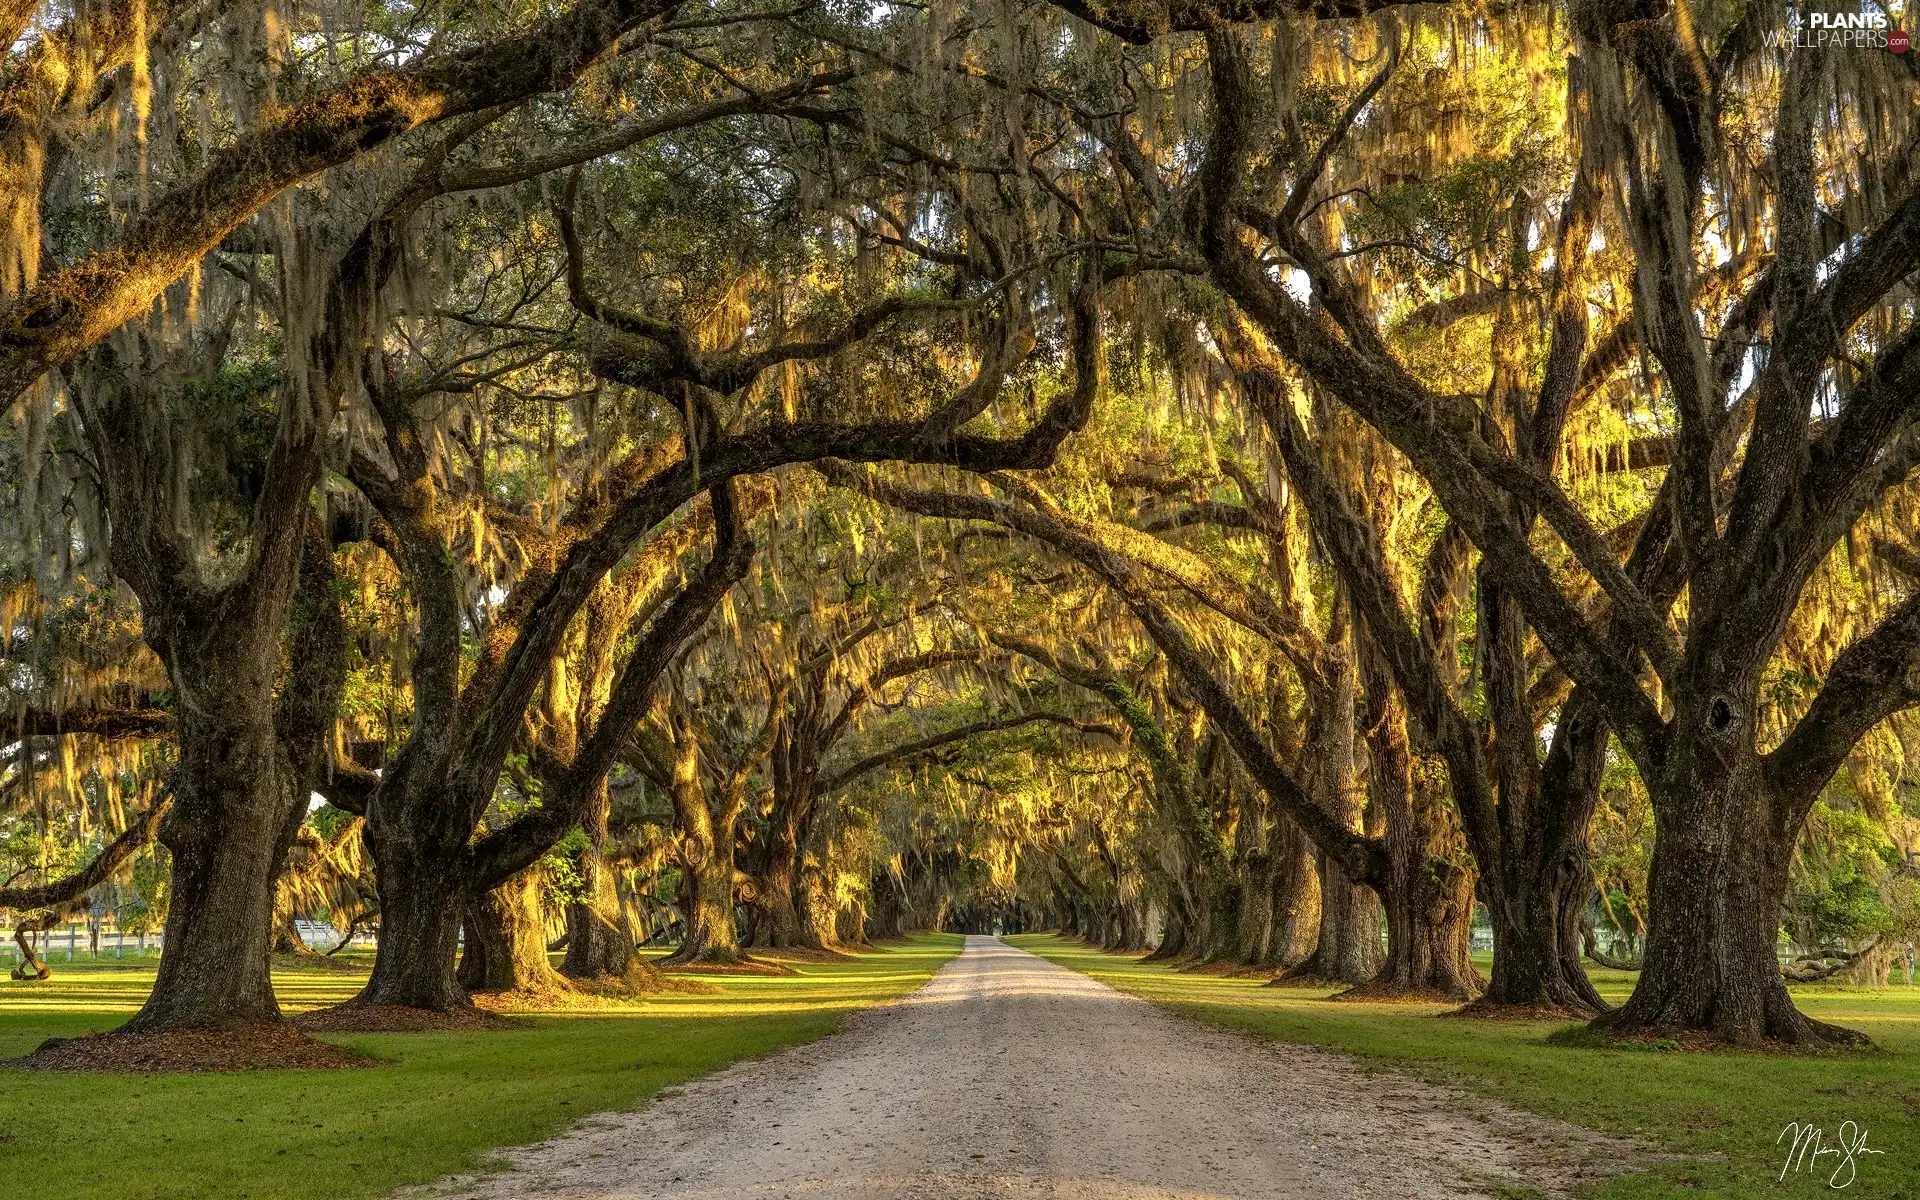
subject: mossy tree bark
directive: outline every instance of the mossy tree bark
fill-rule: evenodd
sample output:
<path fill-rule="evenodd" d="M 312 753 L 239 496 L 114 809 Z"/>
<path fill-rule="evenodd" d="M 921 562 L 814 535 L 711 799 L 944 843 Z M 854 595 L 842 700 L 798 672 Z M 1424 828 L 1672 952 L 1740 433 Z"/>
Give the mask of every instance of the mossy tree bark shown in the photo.
<path fill-rule="evenodd" d="M 567 991 L 572 985 L 552 967 L 548 954 L 543 894 L 545 870 L 537 865 L 525 869 L 469 902 L 464 912 L 465 937 L 456 979 L 465 992 L 522 992 L 541 995 Z"/>
<path fill-rule="evenodd" d="M 332 588 L 331 545 L 308 507 L 319 474 L 325 421 L 299 404 L 284 400 L 256 495 L 236 498 L 243 511 L 250 506 L 249 549 L 239 574 L 218 585 L 206 580 L 191 533 L 176 522 L 193 507 L 183 495 L 165 396 L 146 394 L 136 364 L 103 359 L 75 395 L 112 522 L 108 551 L 115 570 L 141 599 L 144 636 L 167 670 L 180 702 L 174 727 L 180 755 L 171 784 L 173 801 L 157 831 L 171 855 L 171 899 L 165 931 L 167 948 L 149 998 L 121 1030 L 130 1034 L 281 1018 L 269 976 L 274 885 L 324 758 L 323 742 L 345 679 L 345 638 Z"/>
<path fill-rule="evenodd" d="M 569 902 L 566 914 L 568 939 L 561 972 L 576 979 L 619 978 L 626 974 L 636 947 L 621 910 L 615 878 L 606 858 L 610 798 L 605 779 L 600 781 L 582 824 L 589 842 L 579 858 L 584 898 Z"/>
<path fill-rule="evenodd" d="M 737 826 L 745 808 L 748 776 L 769 752 L 784 691 L 777 691 L 769 699 L 767 716 L 759 735 L 730 762 L 724 761 L 686 713 L 676 713 L 671 720 L 671 796 L 675 811 L 678 858 L 683 873 L 682 904 L 687 927 L 681 946 L 662 962 L 671 966 L 702 962 L 733 963 L 742 959 L 735 899 L 736 866 L 734 856 Z"/>

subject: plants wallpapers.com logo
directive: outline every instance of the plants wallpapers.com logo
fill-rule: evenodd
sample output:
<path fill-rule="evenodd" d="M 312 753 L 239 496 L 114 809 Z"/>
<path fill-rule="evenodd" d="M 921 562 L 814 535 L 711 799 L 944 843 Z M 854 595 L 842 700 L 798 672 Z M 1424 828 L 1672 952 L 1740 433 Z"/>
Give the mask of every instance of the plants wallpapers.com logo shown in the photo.
<path fill-rule="evenodd" d="M 1902 54 L 1910 49 L 1910 35 L 1886 8 L 1870 2 L 1864 4 L 1856 11 L 1808 11 L 1799 6 L 1788 8 L 1786 26 L 1766 36 L 1768 47 L 1802 50 L 1874 50 Z"/>

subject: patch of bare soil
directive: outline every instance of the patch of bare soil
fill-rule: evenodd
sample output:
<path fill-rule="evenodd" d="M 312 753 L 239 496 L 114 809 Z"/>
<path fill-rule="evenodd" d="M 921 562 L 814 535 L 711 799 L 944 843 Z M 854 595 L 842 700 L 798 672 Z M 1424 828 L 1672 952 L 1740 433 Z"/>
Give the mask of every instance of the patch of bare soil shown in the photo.
<path fill-rule="evenodd" d="M 349 1003 L 300 1014 L 292 1020 L 299 1029 L 310 1032 L 346 1032 L 361 1033 L 467 1031 L 525 1028 L 525 1021 L 491 1012 L 476 1006 L 444 1012 L 397 1005 L 374 1005 Z"/>
<path fill-rule="evenodd" d="M 826 948 L 787 947 L 783 948 L 758 948 L 753 951 L 753 956 L 764 961 L 779 963 L 783 962 L 834 963 L 853 961 L 855 956 L 838 949 Z"/>
<path fill-rule="evenodd" d="M 1208 975 L 1225 978 L 1269 981 L 1275 976 L 1275 969 L 1271 967 L 1263 967 L 1237 963 L 1212 963 L 1184 969 L 1190 973 Z"/>
<path fill-rule="evenodd" d="M 1424 1005 L 1438 1004 L 1459 1005 L 1464 997 L 1434 989 L 1418 989 L 1368 983 L 1355 986 L 1329 996 L 1331 1002 L 1359 1002 L 1389 1004 L 1401 1003 Z"/>
<path fill-rule="evenodd" d="M 671 975 L 681 973 L 705 975 L 736 976 L 789 976 L 797 973 L 792 967 L 757 957 L 742 957 L 739 961 L 731 962 L 699 961 L 687 963 L 674 963 L 656 962 L 653 967 L 662 974 Z"/>
<path fill-rule="evenodd" d="M 734 1200 L 751 1197 L 835 1200 L 955 1200 L 1002 1196 L 1086 1200 L 1315 1200 L 1325 1197 L 1486 1200 L 1525 1187 L 1554 1198 L 1651 1158 L 1644 1148 L 1307 1046 L 1278 1045 L 1188 1021 L 990 938 L 971 937 L 966 950 L 918 993 L 892 1005 L 855 1014 L 836 1035 L 670 1089 L 637 1111 L 595 1114 L 551 1141 L 505 1152 L 504 1173 L 450 1178 L 408 1195 L 489 1200 Z"/>
<path fill-rule="evenodd" d="M 113 1031 L 79 1038 L 49 1038 L 26 1057 L 0 1062 L 4 1066 L 33 1070 L 141 1073 L 227 1071 L 270 1069 L 342 1069 L 380 1065 L 380 1061 L 353 1050 L 308 1037 L 286 1022 L 253 1022 L 242 1024 L 144 1034 Z"/>
<path fill-rule="evenodd" d="M 1520 1021 L 1587 1022 L 1593 1015 L 1554 1005 L 1533 1005 L 1497 1003 L 1481 997 L 1453 1010 L 1438 1015 L 1445 1018 Z"/>
<path fill-rule="evenodd" d="M 722 990 L 717 985 L 697 979 L 670 974 L 636 959 L 624 976 L 568 980 L 568 987 L 541 991 L 479 992 L 472 995 L 475 1005 L 490 1012 L 517 1014 L 599 1012 L 629 1009 L 659 995 L 715 994 Z"/>

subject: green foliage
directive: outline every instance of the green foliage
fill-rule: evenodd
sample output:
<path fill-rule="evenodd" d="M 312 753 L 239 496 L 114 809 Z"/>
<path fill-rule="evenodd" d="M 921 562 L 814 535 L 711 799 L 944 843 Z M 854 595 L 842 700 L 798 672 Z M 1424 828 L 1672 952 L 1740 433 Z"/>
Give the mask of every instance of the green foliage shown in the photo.
<path fill-rule="evenodd" d="M 1900 866 L 1899 850 L 1882 825 L 1861 808 L 1858 794 L 1844 778 L 1836 780 L 1810 813 L 1797 856 L 1797 867 L 1787 901 L 1784 924 L 1795 942 L 1806 947 L 1830 947 L 1841 943 L 1858 945 L 1862 940 L 1895 931 L 1894 896 L 1904 882 L 1894 870 Z"/>

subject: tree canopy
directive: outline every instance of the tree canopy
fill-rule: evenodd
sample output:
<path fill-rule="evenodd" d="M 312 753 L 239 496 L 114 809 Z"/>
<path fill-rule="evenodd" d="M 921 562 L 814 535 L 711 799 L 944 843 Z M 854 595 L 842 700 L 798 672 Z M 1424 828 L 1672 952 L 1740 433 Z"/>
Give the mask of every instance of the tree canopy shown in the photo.
<path fill-rule="evenodd" d="M 908 3 L 201 4 L 14 4 L 0 118 L 5 227 L 3 631 L 13 733 L 0 774 L 0 899 L 28 939 L 93 899 L 166 933 L 156 990 L 121 1038 L 280 1017 L 267 966 L 304 918 L 378 930 L 377 965 L 344 1019 L 469 1011 L 473 994 L 628 979 L 640 943 L 673 943 L 670 963 L 751 960 L 756 947 L 831 948 L 916 927 L 1064 927 L 1105 944 L 1509 1011 L 1573 1013 L 1618 1037 L 1686 1031 L 1740 1044 L 1854 1041 L 1794 1009 L 1786 978 L 1878 970 L 1920 930 L 1920 398 L 1920 143 L 1914 59 L 1873 48 L 1796 48 L 1780 3 Z M 1632 1000 L 1612 1012 L 1586 979 L 1584 957 L 1640 969 Z M 1469 954 L 1476 926 L 1493 939 L 1487 978 Z"/>

